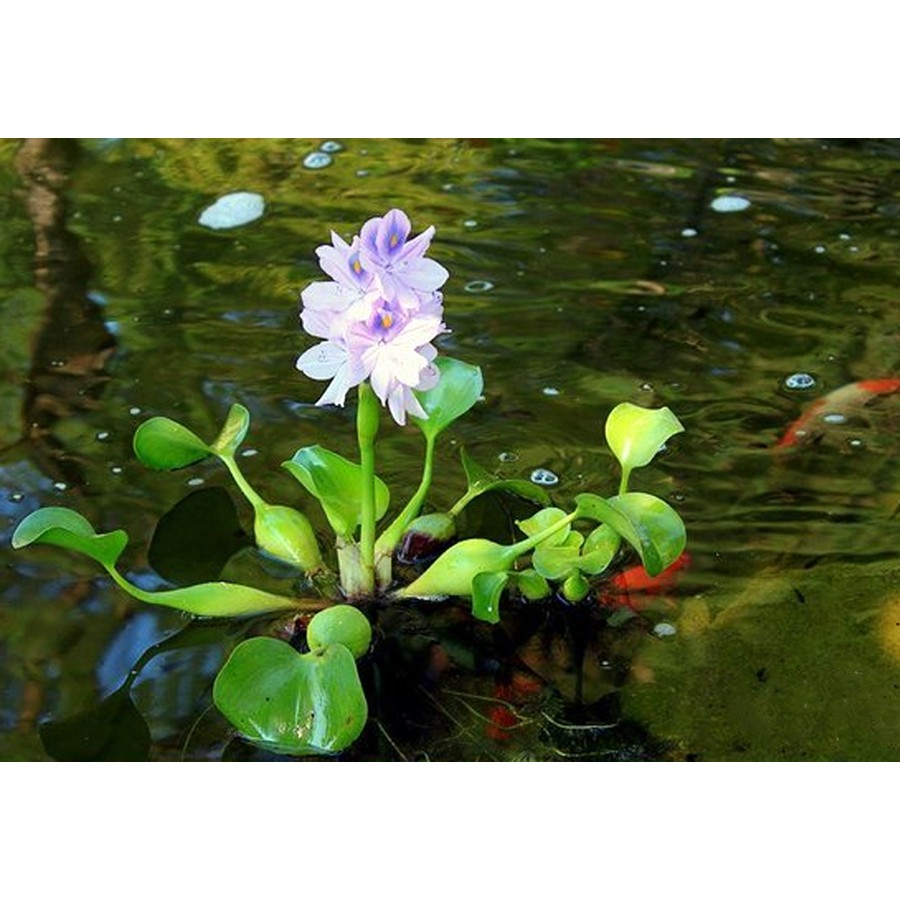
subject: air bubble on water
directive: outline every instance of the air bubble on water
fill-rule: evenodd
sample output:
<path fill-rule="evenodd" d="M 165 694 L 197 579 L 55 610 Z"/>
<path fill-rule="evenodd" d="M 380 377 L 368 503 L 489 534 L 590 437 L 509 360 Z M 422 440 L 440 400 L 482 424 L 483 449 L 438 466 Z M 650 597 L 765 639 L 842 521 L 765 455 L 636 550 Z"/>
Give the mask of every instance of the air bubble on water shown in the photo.
<path fill-rule="evenodd" d="M 110 469 L 111 473 L 117 475 L 123 473 L 123 467 L 118 465 L 113 465 Z"/>
<path fill-rule="evenodd" d="M 134 416 L 139 415 L 142 411 L 140 407 L 134 406 L 129 409 L 129 411 L 130 415 Z"/>
<path fill-rule="evenodd" d="M 541 392 L 546 396 L 557 396 L 560 392 L 558 388 L 552 387 L 544 387 Z"/>
<path fill-rule="evenodd" d="M 23 500 L 25 495 L 20 492 L 16 491 L 9 494 L 8 498 L 10 502 L 19 503 Z"/>
<path fill-rule="evenodd" d="M 201 477 L 193 477 L 187 481 L 187 485 L 193 487 L 201 485 L 204 483 L 204 479 Z"/>
<path fill-rule="evenodd" d="M 829 424 L 843 424 L 847 422 L 847 417 L 839 413 L 830 413 L 823 416 L 823 421 Z"/>
<path fill-rule="evenodd" d="M 302 165 L 306 168 L 315 170 L 324 168 L 328 166 L 333 162 L 332 157 L 329 153 L 321 151 L 313 151 L 306 155 L 303 160 Z"/>
<path fill-rule="evenodd" d="M 653 629 L 653 634 L 660 638 L 673 636 L 677 633 L 677 629 L 674 624 L 667 622 L 659 622 Z"/>
<path fill-rule="evenodd" d="M 650 382 L 645 382 L 640 385 L 640 390 L 648 392 L 654 390 L 653 386 Z"/>
<path fill-rule="evenodd" d="M 814 377 L 807 373 L 795 373 L 786 377 L 784 381 L 784 386 L 791 390 L 808 390 L 816 386 L 816 381 Z"/>
<path fill-rule="evenodd" d="M 698 233 L 696 229 L 692 228 L 684 228 L 681 232 L 681 236 L 686 237 L 695 237 Z"/>
<path fill-rule="evenodd" d="M 838 235 L 838 239 L 845 241 L 850 240 L 850 235 L 846 233 L 842 233 Z"/>
<path fill-rule="evenodd" d="M 343 150 L 343 146 L 339 141 L 329 140 L 324 142 L 320 145 L 319 150 L 328 154 L 333 154 Z"/>
<path fill-rule="evenodd" d="M 463 222 L 464 227 L 469 228 L 475 228 L 478 224 L 477 220 L 472 219 L 468 219 Z"/>
<path fill-rule="evenodd" d="M 100 442 L 104 442 L 110 440 L 110 432 L 106 431 L 101 431 L 96 433 L 95 439 Z"/>
<path fill-rule="evenodd" d="M 53 483 L 53 488 L 56 490 L 61 492 L 66 490 L 69 486 L 64 482 L 59 481 Z"/>
<path fill-rule="evenodd" d="M 357 177 L 364 177 L 368 175 L 369 174 L 369 170 L 365 169 L 358 169 L 355 173 Z"/>
<path fill-rule="evenodd" d="M 714 211 L 722 213 L 740 212 L 745 210 L 750 207 L 751 202 L 744 197 L 737 195 L 720 195 L 711 202 L 710 206 Z"/>
<path fill-rule="evenodd" d="M 814 249 L 814 251 L 818 254 L 823 254 L 826 252 L 826 248 L 822 245 L 817 245 Z"/>
<path fill-rule="evenodd" d="M 865 445 L 862 439 L 855 438 L 848 441 L 849 446 L 856 448 L 863 448 Z"/>
<path fill-rule="evenodd" d="M 537 468 L 530 474 L 530 482 L 543 486 L 552 486 L 558 484 L 559 478 L 556 474 L 549 470 L 544 468 Z"/>
<path fill-rule="evenodd" d="M 510 463 L 518 460 L 518 456 L 515 452 L 509 451 L 502 451 L 498 456 L 499 461 L 503 463 Z"/>
<path fill-rule="evenodd" d="M 492 282 L 485 280 L 476 280 L 467 283 L 464 287 L 465 292 L 476 293 L 486 292 L 492 290 L 494 286 Z"/>
<path fill-rule="evenodd" d="M 240 455 L 243 457 L 251 457 L 257 455 L 258 451 L 252 448 L 248 448 L 241 451 Z"/>

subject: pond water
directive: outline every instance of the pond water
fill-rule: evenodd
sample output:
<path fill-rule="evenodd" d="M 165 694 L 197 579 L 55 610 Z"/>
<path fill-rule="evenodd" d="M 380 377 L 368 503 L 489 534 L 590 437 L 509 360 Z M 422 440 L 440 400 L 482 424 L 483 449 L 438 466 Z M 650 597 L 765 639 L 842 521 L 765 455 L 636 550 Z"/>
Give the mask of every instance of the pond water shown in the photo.
<path fill-rule="evenodd" d="M 603 420 L 618 401 L 672 408 L 686 427 L 656 464 L 633 475 L 632 486 L 667 498 L 687 522 L 689 559 L 660 591 L 633 591 L 575 607 L 558 602 L 506 607 L 498 627 L 473 621 L 466 604 L 373 606 L 377 647 L 360 668 L 370 707 L 370 724 L 344 759 L 510 760 L 515 759 L 883 760 L 900 758 L 900 477 L 896 463 L 900 400 L 890 380 L 900 375 L 900 143 L 867 141 L 129 140 L 0 142 L 0 302 L 3 312 L 0 465 L 2 596 L 0 603 L 0 758 L 275 759 L 235 738 L 211 702 L 211 682 L 237 637 L 235 626 L 192 626 L 177 612 L 142 606 L 122 595 L 90 561 L 53 549 L 10 550 L 11 531 L 26 514 L 44 505 L 70 505 L 103 531 L 124 527 L 131 539 L 122 567 L 146 589 L 163 585 L 146 552 L 157 521 L 193 490 L 218 503 L 227 489 L 246 529 L 247 513 L 223 469 L 212 462 L 174 473 L 150 473 L 133 458 L 130 441 L 137 425 L 154 415 L 171 416 L 211 439 L 232 403 L 245 404 L 253 417 L 242 465 L 249 479 L 270 499 L 303 506 L 324 533 L 325 523 L 279 466 L 300 446 L 317 443 L 354 457 L 353 410 L 314 407 L 323 385 L 300 376 L 293 361 L 312 342 L 298 327 L 298 291 L 319 276 L 314 250 L 333 229 L 348 238 L 370 217 L 398 205 L 410 214 L 415 232 L 436 225 L 432 255 L 449 270 L 441 351 L 482 367 L 485 398 L 439 444 L 432 503 L 446 509 L 464 490 L 459 448 L 504 477 L 543 478 L 560 506 L 582 490 L 614 493 L 619 475 L 603 440 Z M 400 497 L 418 481 L 421 438 L 384 421 L 378 471 Z M 507 540 L 524 508 L 498 494 L 473 505 L 463 527 Z M 203 215 L 219 198 L 241 192 L 236 203 Z"/>

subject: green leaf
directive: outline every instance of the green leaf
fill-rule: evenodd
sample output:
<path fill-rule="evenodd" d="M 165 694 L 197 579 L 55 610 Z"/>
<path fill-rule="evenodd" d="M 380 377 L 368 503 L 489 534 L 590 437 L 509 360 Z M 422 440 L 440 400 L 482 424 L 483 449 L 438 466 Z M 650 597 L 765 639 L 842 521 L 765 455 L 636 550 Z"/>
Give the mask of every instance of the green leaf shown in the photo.
<path fill-rule="evenodd" d="M 186 427 L 175 421 L 166 417 L 154 417 L 141 424 L 136 431 L 133 440 L 134 454 L 143 464 L 152 469 L 165 471 L 183 468 L 208 457 L 212 451 L 202 440 Z"/>
<path fill-rule="evenodd" d="M 143 602 L 178 609 L 189 614 L 202 617 L 240 617 L 295 610 L 299 610 L 300 602 L 294 598 L 269 593 L 249 586 L 222 581 L 197 584 L 182 588 L 150 592 L 138 588 L 119 576 L 116 580 L 122 589 Z"/>
<path fill-rule="evenodd" d="M 517 520 L 516 524 L 524 534 L 531 537 L 539 534 L 567 516 L 564 510 L 554 507 L 549 507 L 540 510 L 532 516 L 523 520 Z M 570 526 L 566 525 L 549 536 L 539 543 L 537 547 L 553 547 L 565 544 L 570 535 L 571 530 Z"/>
<path fill-rule="evenodd" d="M 34 543 L 51 544 L 82 553 L 107 568 L 114 566 L 127 544 L 127 534 L 121 530 L 103 534 L 97 534 L 90 523 L 75 511 L 61 507 L 46 507 L 37 510 L 22 520 L 14 531 L 11 541 L 13 549 L 19 549 Z"/>
<path fill-rule="evenodd" d="M 623 469 L 627 471 L 647 465 L 673 435 L 684 431 L 684 427 L 668 407 L 657 409 L 646 409 L 627 402 L 618 404 L 610 413 L 605 423 L 605 433 L 607 442 Z"/>
<path fill-rule="evenodd" d="M 434 388 L 423 392 L 415 392 L 418 400 L 428 415 L 426 420 L 413 415 L 410 420 L 422 431 L 426 438 L 434 439 L 454 421 L 462 416 L 477 402 L 483 391 L 483 380 L 480 368 L 450 357 L 440 357 L 434 362 L 440 373 L 440 379 Z"/>
<path fill-rule="evenodd" d="M 527 600 L 531 601 L 544 599 L 550 596 L 551 590 L 547 580 L 533 568 L 529 568 L 516 572 L 510 573 L 523 597 Z"/>
<path fill-rule="evenodd" d="M 230 409 L 224 425 L 220 433 L 209 448 L 218 455 L 233 456 L 245 439 L 250 423 L 250 415 L 248 410 L 240 404 L 233 404 Z"/>
<path fill-rule="evenodd" d="M 499 607 L 500 598 L 509 578 L 509 572 L 481 572 L 472 580 L 472 613 L 476 619 L 494 624 L 500 622 Z"/>
<path fill-rule="evenodd" d="M 291 459 L 282 464 L 320 503 L 335 533 L 349 539 L 361 521 L 362 471 L 360 466 L 318 445 L 299 449 Z M 375 513 L 376 521 L 384 515 L 389 504 L 389 490 L 382 480 L 376 476 L 375 481 L 376 507 Z"/>
<path fill-rule="evenodd" d="M 681 555 L 686 539 L 684 526 L 680 516 L 665 501 L 648 494 L 633 492 L 608 500 L 592 494 L 580 494 L 576 498 L 578 516 L 607 524 L 632 545 L 639 554 L 645 569 L 651 576 L 657 575 Z"/>
<path fill-rule="evenodd" d="M 396 596 L 427 598 L 451 596 L 471 596 L 474 580 L 479 573 L 504 573 L 512 567 L 518 555 L 516 547 L 503 546 L 487 539 L 471 538 L 455 543 L 443 553 L 412 583 L 396 592 Z"/>
<path fill-rule="evenodd" d="M 581 556 L 578 562 L 578 568 L 583 572 L 590 575 L 597 575 L 606 570 L 618 552 L 621 542 L 621 536 L 608 525 L 600 525 L 590 533 L 584 543 Z"/>
<path fill-rule="evenodd" d="M 542 506 L 549 506 L 550 502 L 549 496 L 543 488 L 527 480 L 521 479 L 502 479 L 488 471 L 473 460 L 466 451 L 465 448 L 461 448 L 460 455 L 463 468 L 467 479 L 468 493 L 470 500 L 486 492 L 496 490 L 514 494 Z"/>
<path fill-rule="evenodd" d="M 558 580 L 564 578 L 578 570 L 579 554 L 578 548 L 565 546 L 550 546 L 540 545 L 535 549 L 532 559 L 532 566 L 543 577 L 552 580 Z"/>
<path fill-rule="evenodd" d="M 681 556 L 686 544 L 686 530 L 680 515 L 665 501 L 653 495 L 637 492 L 631 492 L 611 499 L 611 503 L 622 509 L 640 532 L 642 540 L 653 547 L 654 553 L 658 560 L 652 570 L 644 561 L 644 567 L 650 576 L 654 576 L 665 570 Z"/>
<path fill-rule="evenodd" d="M 255 637 L 239 644 L 218 674 L 213 687 L 214 704 L 245 738 L 274 752 L 301 756 L 339 753 L 351 744 L 363 730 L 369 712 L 351 651 L 341 644 L 330 645 L 322 652 L 301 655 L 287 643 L 269 637 Z"/>

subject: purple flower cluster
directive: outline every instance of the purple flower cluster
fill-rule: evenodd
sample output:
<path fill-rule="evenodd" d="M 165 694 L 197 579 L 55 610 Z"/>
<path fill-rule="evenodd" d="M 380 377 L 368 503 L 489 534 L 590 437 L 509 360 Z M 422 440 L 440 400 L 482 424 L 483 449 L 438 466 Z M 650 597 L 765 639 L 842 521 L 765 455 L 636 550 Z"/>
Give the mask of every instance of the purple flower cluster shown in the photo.
<path fill-rule="evenodd" d="M 332 231 L 332 243 L 316 249 L 321 268 L 333 280 L 310 284 L 302 293 L 302 327 L 310 334 L 325 340 L 300 355 L 296 367 L 312 379 L 332 380 L 316 405 L 344 405 L 347 391 L 368 379 L 376 395 L 400 425 L 405 424 L 407 413 L 422 418 L 428 417 L 412 390 L 426 391 L 436 384 L 440 375 L 433 362 L 438 352 L 430 341 L 447 330 L 442 320 L 443 310 L 440 289 L 450 274 L 439 263 L 425 257 L 435 230 L 432 226 L 410 241 L 411 222 L 404 212 L 394 208 L 383 216 L 369 219 L 349 245 Z"/>

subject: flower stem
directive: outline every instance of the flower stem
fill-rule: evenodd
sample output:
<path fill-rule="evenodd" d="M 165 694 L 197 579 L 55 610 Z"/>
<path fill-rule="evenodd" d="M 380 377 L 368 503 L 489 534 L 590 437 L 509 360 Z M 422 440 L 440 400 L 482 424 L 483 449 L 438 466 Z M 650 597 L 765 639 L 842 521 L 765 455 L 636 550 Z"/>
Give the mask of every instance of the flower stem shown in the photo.
<path fill-rule="evenodd" d="M 266 505 L 262 498 L 247 481 L 243 474 L 240 470 L 232 454 L 217 454 L 222 463 L 225 465 L 239 489 L 255 510 Z"/>
<path fill-rule="evenodd" d="M 387 554 L 392 553 L 409 525 L 419 513 L 430 488 L 433 472 L 435 437 L 428 435 L 426 439 L 425 455 L 421 480 L 419 486 L 404 508 L 397 516 L 390 525 L 379 537 L 376 543 L 376 553 Z"/>
<path fill-rule="evenodd" d="M 361 591 L 373 595 L 375 586 L 375 533 L 376 517 L 375 494 L 375 440 L 378 431 L 379 419 L 378 402 L 372 388 L 365 381 L 359 385 L 357 417 L 357 432 L 362 474 L 360 545 Z"/>

